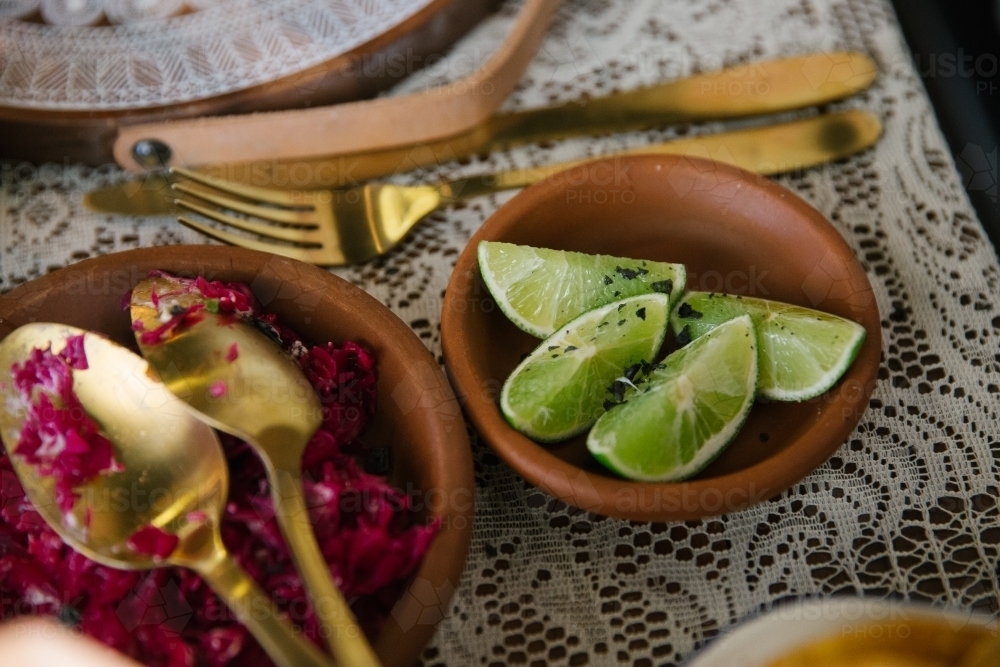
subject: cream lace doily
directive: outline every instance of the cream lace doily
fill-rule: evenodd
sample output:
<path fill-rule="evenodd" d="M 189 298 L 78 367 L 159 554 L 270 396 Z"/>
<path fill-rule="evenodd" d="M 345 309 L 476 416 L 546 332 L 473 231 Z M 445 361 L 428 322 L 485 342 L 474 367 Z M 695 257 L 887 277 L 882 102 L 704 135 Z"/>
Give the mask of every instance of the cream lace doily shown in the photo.
<path fill-rule="evenodd" d="M 465 572 L 446 608 L 437 599 L 449 591 L 425 590 L 426 622 L 446 616 L 423 660 L 427 666 L 574 665 L 672 665 L 681 663 L 728 626 L 790 597 L 842 594 L 904 598 L 997 614 L 1000 534 L 1000 266 L 969 203 L 887 0 L 567 0 L 540 51 L 507 107 L 517 108 L 598 95 L 738 62 L 823 50 L 856 49 L 872 55 L 882 72 L 873 89 L 836 107 L 863 107 L 881 116 L 886 133 L 876 147 L 851 159 L 776 179 L 826 214 L 853 247 L 869 275 L 883 319 L 882 377 L 862 423 L 830 460 L 782 496 L 742 512 L 689 523 L 636 524 L 599 517 L 564 506 L 529 486 L 473 435 L 477 485 L 475 529 Z M 168 218 L 133 219 L 87 213 L 79 202 L 83 190 L 123 177 L 116 169 L 8 166 L 0 193 L 0 290 L 82 258 L 141 246 L 204 240 Z M 380 261 L 335 271 L 389 305 L 438 356 L 441 298 L 457 254 L 484 220 L 512 195 L 479 198 L 430 216 L 406 242 Z M 522 148 L 459 164 L 449 163 L 398 180 L 452 178 L 485 170 L 535 165 L 739 125 L 714 123 Z M 500 39 L 515 7 L 508 5 L 459 44 L 452 59 L 415 75 L 395 91 L 419 89 L 459 75 Z"/>

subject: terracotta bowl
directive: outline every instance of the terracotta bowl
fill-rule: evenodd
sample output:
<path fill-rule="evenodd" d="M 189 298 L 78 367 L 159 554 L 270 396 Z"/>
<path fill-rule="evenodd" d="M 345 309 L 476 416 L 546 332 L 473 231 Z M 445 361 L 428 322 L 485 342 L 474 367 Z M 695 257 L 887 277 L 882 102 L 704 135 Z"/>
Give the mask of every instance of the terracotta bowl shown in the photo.
<path fill-rule="evenodd" d="M 41 320 L 64 323 L 100 332 L 135 349 L 128 315 L 121 308 L 122 296 L 154 268 L 181 274 L 248 283 L 265 307 L 313 342 L 355 340 L 374 352 L 377 362 L 379 399 L 377 412 L 361 437 L 366 444 L 389 446 L 393 449 L 391 482 L 413 492 L 426 517 L 439 516 L 443 525 L 408 588 L 390 614 L 374 646 L 384 666 L 407 667 L 415 663 L 447 609 L 448 600 L 438 600 L 438 592 L 458 588 L 472 528 L 473 472 L 468 440 L 460 408 L 437 362 L 407 326 L 375 299 L 345 281 L 315 267 L 265 253 L 220 246 L 172 246 L 122 252 L 82 262 L 23 285 L 0 298 L 0 338 L 22 324 Z"/>
<path fill-rule="evenodd" d="M 714 162 L 674 156 L 640 156 L 591 162 L 530 187 L 503 206 L 475 234 L 459 259 L 444 298 L 442 339 L 447 368 L 468 417 L 501 458 L 528 481 L 568 504 L 599 514 L 640 521 L 684 520 L 740 510 L 781 493 L 827 459 L 847 438 L 863 414 L 876 382 L 881 347 L 880 320 L 871 286 L 848 244 L 821 214 L 786 189 L 758 176 Z M 504 419 L 496 402 L 501 386 L 522 357 L 540 342 L 513 326 L 498 309 L 480 277 L 475 248 L 481 240 L 503 241 L 551 248 L 684 263 L 689 271 L 688 289 L 736 293 L 789 302 L 830 312 L 860 322 L 868 332 L 859 357 L 839 384 L 819 398 L 804 403 L 757 403 L 735 442 L 700 475 L 684 483 L 627 482 L 602 467 L 587 453 L 584 436 L 553 445 L 541 445 L 516 432 Z M 664 353 L 674 348 L 670 335 Z"/>

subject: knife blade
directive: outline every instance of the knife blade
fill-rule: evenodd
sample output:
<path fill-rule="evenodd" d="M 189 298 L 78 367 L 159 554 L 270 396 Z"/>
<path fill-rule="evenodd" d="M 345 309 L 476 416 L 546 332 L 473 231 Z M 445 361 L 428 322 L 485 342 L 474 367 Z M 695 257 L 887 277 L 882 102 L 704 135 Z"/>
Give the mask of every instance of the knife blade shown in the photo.
<path fill-rule="evenodd" d="M 881 136 L 882 124 L 874 114 L 860 110 L 849 110 L 782 123 L 692 137 L 639 147 L 618 154 L 659 153 L 711 159 L 731 164 L 762 175 L 772 175 L 798 171 L 855 154 L 873 146 Z M 176 213 L 168 176 L 157 174 L 90 191 L 83 200 L 87 207 L 96 212 L 129 215 L 160 215 Z M 532 172 L 553 173 L 579 162 L 539 167 L 507 173 L 519 175 L 510 187 L 521 187 Z"/>
<path fill-rule="evenodd" d="M 877 77 L 877 66 L 868 56 L 855 52 L 830 52 L 760 61 L 687 77 L 652 86 L 550 107 L 492 116 L 485 124 L 483 144 L 490 149 L 522 143 L 546 141 L 577 135 L 612 132 L 685 122 L 727 119 L 769 114 L 824 104 L 853 95 L 869 87 Z"/>

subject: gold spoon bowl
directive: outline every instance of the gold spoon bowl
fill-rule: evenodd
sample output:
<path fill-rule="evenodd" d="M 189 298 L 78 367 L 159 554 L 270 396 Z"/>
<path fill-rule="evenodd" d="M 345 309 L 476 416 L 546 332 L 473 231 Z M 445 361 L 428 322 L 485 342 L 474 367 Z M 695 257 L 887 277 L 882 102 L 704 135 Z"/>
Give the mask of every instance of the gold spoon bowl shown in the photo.
<path fill-rule="evenodd" d="M 142 332 L 154 331 L 164 323 L 160 314 L 170 308 L 186 308 L 205 301 L 200 295 L 190 293 L 184 285 L 164 275 L 140 281 L 131 292 L 131 319 L 143 327 L 135 333 L 142 354 L 159 375 L 168 389 L 190 406 L 207 424 L 249 442 L 265 464 L 278 523 L 333 654 L 342 667 L 369 667 L 379 662 L 334 581 L 313 532 L 303 493 L 301 472 L 303 452 L 322 422 L 321 406 L 314 390 L 296 363 L 273 341 L 238 317 L 210 312 L 207 308 L 197 312 L 201 320 L 154 343 L 144 343 Z"/>
<path fill-rule="evenodd" d="M 69 546 L 92 560 L 112 568 L 138 570 L 170 566 L 188 567 L 198 573 L 235 613 L 279 667 L 318 667 L 331 664 L 315 646 L 286 622 L 254 580 L 232 559 L 223 545 L 219 527 L 228 492 L 228 468 L 216 433 L 167 389 L 141 357 L 101 336 L 62 324 L 34 323 L 17 328 L 0 343 L 0 423 L 0 432 L 21 485 L 39 514 Z M 13 364 L 23 362 L 34 349 L 62 350 L 68 338 L 82 334 L 89 368 L 73 371 L 73 390 L 87 413 L 98 423 L 104 436 L 110 440 L 123 471 L 100 475 L 76 490 L 80 495 L 67 518 L 57 504 L 53 478 L 38 474 L 35 468 L 14 452 L 27 411 L 7 373 Z M 136 552 L 127 544 L 136 531 L 151 525 L 180 540 L 172 553 L 163 558 Z M 141 502 L 120 502 L 138 498 Z"/>

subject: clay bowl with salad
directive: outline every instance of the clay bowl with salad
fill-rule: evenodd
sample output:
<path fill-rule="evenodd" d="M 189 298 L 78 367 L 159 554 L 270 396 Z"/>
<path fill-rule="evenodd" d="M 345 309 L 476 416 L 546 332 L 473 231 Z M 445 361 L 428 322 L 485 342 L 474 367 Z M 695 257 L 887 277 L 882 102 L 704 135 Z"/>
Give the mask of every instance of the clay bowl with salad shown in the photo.
<path fill-rule="evenodd" d="M 321 400 L 324 421 L 306 449 L 303 462 L 305 490 L 317 539 L 340 588 L 385 667 L 413 665 L 443 616 L 461 575 L 471 533 L 473 506 L 472 462 L 462 414 L 443 372 L 421 342 L 396 316 L 363 291 L 318 268 L 269 254 L 221 246 L 174 246 L 127 251 L 85 261 L 25 284 L 0 297 L 0 339 L 27 322 L 56 322 L 98 332 L 136 351 L 134 332 L 127 307 L 131 289 L 155 270 L 177 276 L 222 312 L 230 304 L 296 358 Z M 146 665 L 264 666 L 272 664 L 255 640 L 192 571 L 176 568 L 128 572 L 104 567 L 69 549 L 39 517 L 21 491 L 8 456 L 14 443 L 5 443 L 0 458 L 0 617 L 51 615 Z M 317 623 L 278 529 L 263 467 L 250 446 L 231 436 L 219 434 L 230 469 L 230 492 L 221 527 L 225 546 L 297 626 L 319 645 Z"/>
<path fill-rule="evenodd" d="M 865 411 L 876 382 L 881 348 L 880 319 L 872 288 L 852 249 L 824 216 L 788 190 L 764 178 L 719 163 L 679 156 L 639 156 L 589 162 L 528 188 L 500 208 L 472 238 L 457 263 L 442 306 L 442 340 L 447 370 L 466 414 L 499 456 L 527 480 L 565 503 L 598 514 L 639 521 L 677 521 L 736 511 L 771 498 L 798 482 L 845 443 Z"/>

